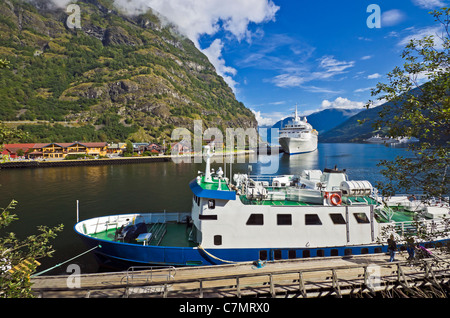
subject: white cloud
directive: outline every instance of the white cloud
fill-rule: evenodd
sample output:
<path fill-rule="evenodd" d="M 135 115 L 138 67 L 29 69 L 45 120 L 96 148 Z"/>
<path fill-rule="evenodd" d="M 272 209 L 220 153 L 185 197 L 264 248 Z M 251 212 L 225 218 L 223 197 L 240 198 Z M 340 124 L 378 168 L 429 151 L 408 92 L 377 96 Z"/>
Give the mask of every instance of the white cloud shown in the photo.
<path fill-rule="evenodd" d="M 223 45 L 222 41 L 216 38 L 210 46 L 202 51 L 208 58 L 210 62 L 214 65 L 218 74 L 222 76 L 229 86 L 235 91 L 237 83 L 233 80 L 233 76 L 237 74 L 237 70 L 231 67 L 225 65 L 225 60 L 221 57 L 222 53 Z"/>
<path fill-rule="evenodd" d="M 230 0 L 226 1 L 218 0 L 173 0 L 169 1 L 165 0 L 114 0 L 115 5 L 122 10 L 130 14 L 142 13 L 146 11 L 150 8 L 169 20 L 173 24 L 177 26 L 180 32 L 193 41 L 197 48 L 201 49 L 199 42 L 199 37 L 206 34 L 212 36 L 221 31 L 225 31 L 230 34 L 239 41 L 244 40 L 250 41 L 253 35 L 249 29 L 249 25 L 253 23 L 256 24 L 266 23 L 275 19 L 275 15 L 279 8 L 270 0 Z M 235 69 L 225 65 L 225 61 L 222 57 L 223 42 L 215 40 L 210 47 L 202 50 L 204 54 L 210 58 L 210 62 L 214 65 L 217 71 L 234 90 L 237 83 L 232 78 L 236 73 Z"/>
<path fill-rule="evenodd" d="M 368 75 L 367 78 L 370 79 L 376 79 L 382 77 L 382 75 L 378 73 L 373 73 L 375 74 Z"/>
<path fill-rule="evenodd" d="M 273 83 L 277 86 L 280 87 L 297 87 L 304 83 L 306 80 L 302 77 L 297 75 L 289 74 L 281 74 L 276 76 L 270 81 Z"/>
<path fill-rule="evenodd" d="M 287 117 L 284 113 L 278 112 L 264 113 L 264 114 L 260 111 L 256 111 L 252 109 L 251 110 L 254 114 L 259 126 L 272 126 L 278 121 Z"/>
<path fill-rule="evenodd" d="M 341 97 L 337 97 L 334 101 L 324 100 L 321 102 L 322 109 L 332 108 L 349 109 L 359 109 L 364 108 L 365 104 L 364 102 L 352 101 L 346 98 Z"/>
<path fill-rule="evenodd" d="M 447 4 L 443 1 L 439 0 L 412 0 L 415 5 L 425 9 L 431 9 L 439 7 L 443 7 Z"/>
<path fill-rule="evenodd" d="M 249 0 L 245 1 L 235 0 L 224 1 L 216 0 L 204 0 L 200 1 L 192 0 L 173 0 L 169 1 L 165 0 L 115 0 L 114 3 L 120 8 L 132 14 L 146 11 L 149 7 L 156 11 L 167 18 L 173 23 L 179 27 L 181 32 L 195 42 L 197 42 L 200 35 L 205 34 L 212 35 L 218 32 L 222 28 L 241 40 L 249 36 L 248 24 L 253 23 L 259 24 L 273 20 L 279 8 L 270 0 Z"/>
<path fill-rule="evenodd" d="M 304 83 L 316 80 L 323 80 L 330 79 L 335 76 L 341 74 L 348 72 L 348 69 L 355 65 L 355 61 L 340 61 L 331 56 L 324 56 L 316 61 L 319 62 L 316 68 L 316 71 L 309 71 L 296 67 L 287 67 L 284 69 L 285 73 L 276 76 L 269 81 L 280 87 L 301 87 Z M 326 89 L 313 86 L 305 87 L 305 88 L 315 92 L 323 92 L 334 93 L 337 92 Z"/>
<path fill-rule="evenodd" d="M 392 10 L 384 11 L 381 17 L 381 26 L 391 26 L 395 25 L 399 23 L 405 19 L 405 15 L 402 11 L 395 9 Z"/>
<path fill-rule="evenodd" d="M 373 87 L 368 87 L 364 88 L 360 88 L 353 91 L 356 93 L 359 93 L 368 91 L 373 89 Z"/>
<path fill-rule="evenodd" d="M 354 66 L 355 62 L 353 61 L 348 62 L 346 61 L 340 61 L 336 60 L 333 56 L 325 56 L 320 59 L 320 61 L 319 66 L 323 69 L 325 70 L 325 77 L 328 77 L 343 73 L 346 69 Z"/>
<path fill-rule="evenodd" d="M 366 55 L 366 56 L 361 57 L 361 60 L 368 60 L 372 58 L 374 56 L 370 55 Z"/>
<path fill-rule="evenodd" d="M 413 28 L 409 30 L 414 32 L 411 34 L 401 39 L 398 43 L 398 45 L 402 46 L 406 46 L 412 39 L 419 40 L 425 37 L 429 36 L 433 36 L 433 37 L 435 44 L 435 48 L 438 49 L 442 49 L 443 47 L 443 42 L 441 38 L 443 34 L 444 29 L 440 26 L 429 26 L 431 27 L 427 27 L 419 29 L 415 29 Z"/>

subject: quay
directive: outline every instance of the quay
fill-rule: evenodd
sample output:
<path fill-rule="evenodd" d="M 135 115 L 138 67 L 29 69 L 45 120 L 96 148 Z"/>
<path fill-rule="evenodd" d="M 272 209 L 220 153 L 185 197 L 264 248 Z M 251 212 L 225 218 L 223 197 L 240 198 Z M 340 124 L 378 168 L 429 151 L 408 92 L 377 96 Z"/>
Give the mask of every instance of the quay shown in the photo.
<path fill-rule="evenodd" d="M 77 277 L 68 275 L 56 276 L 39 276 L 31 278 L 33 292 L 37 297 L 46 298 L 210 298 L 242 298 L 246 297 L 257 298 L 309 298 L 354 296 L 365 297 L 373 297 L 377 292 L 394 293 L 406 297 L 408 293 L 426 287 L 446 293 L 450 293 L 450 256 L 442 256 L 439 267 L 430 259 L 423 259 L 413 266 L 405 259 L 404 253 L 397 253 L 397 262 L 388 263 L 389 255 L 381 254 L 271 261 L 259 266 L 252 262 L 248 262 L 213 266 L 171 268 L 154 268 L 135 267 L 123 272 L 118 272 L 91 274 L 82 274 Z M 78 279 L 78 285 L 72 283 Z"/>
<path fill-rule="evenodd" d="M 34 160 L 12 161 L 5 162 L 0 164 L 0 169 L 8 169 L 31 168 L 40 168 L 61 167 L 84 166 L 116 165 L 133 164 L 137 163 L 160 162 L 165 162 L 171 160 L 171 156 L 150 156 L 146 157 L 124 157 L 104 159 L 88 159 L 66 160 Z"/>
<path fill-rule="evenodd" d="M 0 161 L 0 169 L 9 169 L 32 168 L 40 168 L 63 167 L 86 166 L 116 165 L 121 165 L 142 163 L 161 162 L 176 161 L 176 160 L 180 161 L 191 159 L 197 156 L 201 156 L 203 155 L 192 154 L 187 155 L 162 155 L 156 156 L 134 157 L 119 157 L 113 158 L 91 159 L 60 160 L 24 160 L 8 161 L 1 163 Z M 243 155 L 247 155 L 253 152 L 252 151 L 240 151 L 233 153 L 234 156 Z M 213 156 L 224 156 L 228 153 L 218 153 Z"/>

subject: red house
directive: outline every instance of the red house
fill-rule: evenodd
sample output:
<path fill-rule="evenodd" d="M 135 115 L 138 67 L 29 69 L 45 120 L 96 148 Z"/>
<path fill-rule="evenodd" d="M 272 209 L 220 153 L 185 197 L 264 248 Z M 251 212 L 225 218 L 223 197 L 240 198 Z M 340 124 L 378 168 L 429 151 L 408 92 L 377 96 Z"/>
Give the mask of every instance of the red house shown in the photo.
<path fill-rule="evenodd" d="M 23 156 L 28 152 L 33 150 L 33 149 L 36 144 L 35 143 L 31 143 L 29 144 L 4 144 L 2 148 L 1 149 L 1 154 L 4 155 L 8 156 L 11 158 L 17 158 Z"/>

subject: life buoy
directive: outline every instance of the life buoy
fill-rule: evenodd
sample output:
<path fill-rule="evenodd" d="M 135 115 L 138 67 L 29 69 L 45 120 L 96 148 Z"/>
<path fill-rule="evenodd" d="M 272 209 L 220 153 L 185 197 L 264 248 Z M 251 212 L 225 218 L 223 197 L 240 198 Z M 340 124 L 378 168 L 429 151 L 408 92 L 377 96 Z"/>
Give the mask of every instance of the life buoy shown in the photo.
<path fill-rule="evenodd" d="M 341 196 L 339 194 L 335 193 L 334 193 L 329 196 L 329 199 L 332 205 L 336 206 L 341 204 L 342 202 Z"/>

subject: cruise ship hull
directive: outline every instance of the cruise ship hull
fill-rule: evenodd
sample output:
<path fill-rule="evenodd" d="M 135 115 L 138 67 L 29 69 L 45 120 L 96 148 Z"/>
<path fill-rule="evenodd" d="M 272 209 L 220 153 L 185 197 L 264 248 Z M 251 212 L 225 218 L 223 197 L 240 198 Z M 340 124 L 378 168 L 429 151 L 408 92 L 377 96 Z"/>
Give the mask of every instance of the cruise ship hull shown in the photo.
<path fill-rule="evenodd" d="M 282 137 L 278 140 L 284 152 L 291 155 L 296 154 L 312 152 L 316 150 L 317 148 L 318 139 L 316 135 L 311 135 L 310 138 L 304 138 L 286 137 Z"/>

